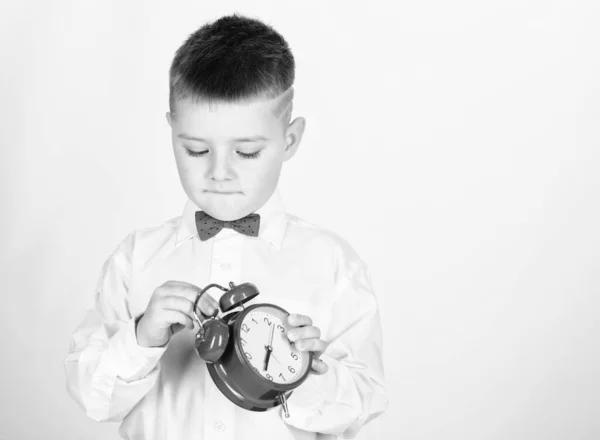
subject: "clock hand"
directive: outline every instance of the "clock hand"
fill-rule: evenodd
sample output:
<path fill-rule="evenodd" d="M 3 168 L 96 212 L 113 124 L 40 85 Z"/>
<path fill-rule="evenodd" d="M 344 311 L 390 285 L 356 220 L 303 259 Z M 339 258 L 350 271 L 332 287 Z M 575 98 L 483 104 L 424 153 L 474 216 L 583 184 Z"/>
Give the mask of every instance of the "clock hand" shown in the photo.
<path fill-rule="evenodd" d="M 265 346 L 266 348 L 266 352 L 263 369 L 266 371 L 268 367 L 269 361 L 272 351 L 271 347 Z"/>
<path fill-rule="evenodd" d="M 265 355 L 264 366 L 264 370 L 266 371 L 268 367 L 268 365 L 272 351 L 273 351 L 272 346 L 274 327 L 272 324 L 270 327 L 270 331 L 268 345 L 265 346 L 266 351 Z"/>
<path fill-rule="evenodd" d="M 272 358 L 273 357 L 280 365 L 281 363 L 274 354 L 271 354 Z"/>
<path fill-rule="evenodd" d="M 270 330 L 269 341 L 268 346 L 272 348 L 272 344 L 274 333 L 275 326 L 272 324 L 271 323 Z"/>

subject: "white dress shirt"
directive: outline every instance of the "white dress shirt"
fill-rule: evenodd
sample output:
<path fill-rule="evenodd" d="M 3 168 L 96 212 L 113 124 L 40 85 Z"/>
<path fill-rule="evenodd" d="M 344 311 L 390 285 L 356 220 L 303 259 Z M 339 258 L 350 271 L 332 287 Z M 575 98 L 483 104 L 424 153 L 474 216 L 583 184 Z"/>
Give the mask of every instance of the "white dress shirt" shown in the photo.
<path fill-rule="evenodd" d="M 349 244 L 337 235 L 286 212 L 280 194 L 277 189 L 267 203 L 256 211 L 261 217 L 259 237 L 250 237 L 226 228 L 208 241 L 200 241 L 195 227 L 195 212 L 200 209 L 188 199 L 182 215 L 155 227 L 134 231 L 123 240 L 103 266 L 91 307 L 73 334 L 65 364 L 68 391 L 93 420 L 121 422 L 119 432 L 123 439 L 140 440 L 224 440 L 352 438 L 365 423 L 382 413 L 387 407 L 383 378 L 381 325 L 376 298 L 370 284 L 368 268 Z M 273 303 L 292 313 L 306 314 L 321 331 L 321 337 L 328 345 L 321 358 L 330 368 L 323 376 L 312 373 L 287 399 L 290 417 L 286 419 L 281 406 L 262 412 L 245 410 L 230 402 L 217 388 L 194 348 L 194 337 L 198 327 L 176 333 L 165 347 L 143 347 L 138 345 L 134 328 L 135 318 L 144 312 L 155 289 L 168 280 L 186 281 L 201 288 L 211 283 L 227 286 L 231 280 L 236 284 L 252 282 L 261 293 L 245 305 Z M 206 293 L 218 300 L 222 290 L 210 288 Z"/>

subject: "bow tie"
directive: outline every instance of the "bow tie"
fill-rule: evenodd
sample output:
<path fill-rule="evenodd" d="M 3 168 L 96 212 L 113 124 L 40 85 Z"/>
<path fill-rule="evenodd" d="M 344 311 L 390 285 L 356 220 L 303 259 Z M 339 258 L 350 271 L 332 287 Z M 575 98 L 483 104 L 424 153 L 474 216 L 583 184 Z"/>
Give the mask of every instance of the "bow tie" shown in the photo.
<path fill-rule="evenodd" d="M 245 217 L 231 221 L 223 221 L 215 218 L 203 211 L 197 211 L 195 214 L 196 227 L 200 238 L 203 241 L 207 240 L 219 233 L 224 227 L 232 229 L 240 233 L 250 236 L 258 236 L 260 221 L 260 214 L 251 214 Z"/>

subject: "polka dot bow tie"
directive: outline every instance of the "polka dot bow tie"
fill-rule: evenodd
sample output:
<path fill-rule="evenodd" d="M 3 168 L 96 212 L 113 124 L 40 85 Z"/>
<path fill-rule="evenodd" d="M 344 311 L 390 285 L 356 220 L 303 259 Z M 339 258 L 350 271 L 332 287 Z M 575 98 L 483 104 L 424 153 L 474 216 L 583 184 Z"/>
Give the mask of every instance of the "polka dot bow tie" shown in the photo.
<path fill-rule="evenodd" d="M 207 240 L 219 233 L 224 228 L 230 228 L 240 233 L 250 236 L 258 236 L 260 221 L 260 214 L 251 214 L 245 217 L 231 221 L 223 221 L 215 218 L 203 211 L 197 211 L 195 214 L 196 227 L 200 238 L 203 241 Z"/>

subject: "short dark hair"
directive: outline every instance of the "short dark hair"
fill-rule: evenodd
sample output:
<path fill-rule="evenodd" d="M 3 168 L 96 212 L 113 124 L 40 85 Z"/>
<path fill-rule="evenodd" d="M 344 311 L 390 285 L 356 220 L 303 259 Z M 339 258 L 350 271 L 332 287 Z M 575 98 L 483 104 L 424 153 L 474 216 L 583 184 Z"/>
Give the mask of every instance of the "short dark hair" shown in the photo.
<path fill-rule="evenodd" d="M 190 97 L 210 103 L 221 101 L 228 102 L 245 101 L 257 98 L 275 98 L 293 85 L 295 76 L 295 60 L 285 39 L 270 26 L 256 19 L 247 17 L 235 13 L 206 24 L 190 35 L 176 52 L 169 71 L 169 104 L 171 112 L 174 112 L 176 100 Z"/>

